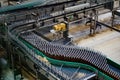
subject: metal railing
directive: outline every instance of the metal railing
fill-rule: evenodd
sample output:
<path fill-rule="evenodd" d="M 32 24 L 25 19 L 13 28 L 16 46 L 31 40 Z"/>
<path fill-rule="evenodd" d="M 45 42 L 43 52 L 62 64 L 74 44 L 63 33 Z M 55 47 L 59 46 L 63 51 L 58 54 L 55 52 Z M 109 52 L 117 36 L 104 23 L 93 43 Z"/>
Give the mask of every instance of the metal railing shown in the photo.
<path fill-rule="evenodd" d="M 70 80 L 69 79 L 69 77 L 61 71 L 57 69 L 57 68 L 50 64 L 46 63 L 46 62 L 39 59 L 35 56 L 36 52 L 35 54 L 34 50 L 30 49 L 26 46 L 24 46 L 26 45 L 22 43 L 18 38 L 14 36 L 9 32 L 8 33 L 11 38 L 12 39 L 14 40 L 12 40 L 11 41 L 15 40 L 13 41 L 16 41 L 19 45 L 20 48 L 25 52 L 27 52 L 27 57 L 28 55 L 30 59 L 34 61 L 32 62 L 36 62 L 35 63 L 39 65 L 37 66 L 42 66 L 43 69 L 48 72 L 53 76 L 56 75 L 54 76 L 57 77 L 60 79 Z M 55 75 L 53 75 L 53 74 L 54 74 Z"/>

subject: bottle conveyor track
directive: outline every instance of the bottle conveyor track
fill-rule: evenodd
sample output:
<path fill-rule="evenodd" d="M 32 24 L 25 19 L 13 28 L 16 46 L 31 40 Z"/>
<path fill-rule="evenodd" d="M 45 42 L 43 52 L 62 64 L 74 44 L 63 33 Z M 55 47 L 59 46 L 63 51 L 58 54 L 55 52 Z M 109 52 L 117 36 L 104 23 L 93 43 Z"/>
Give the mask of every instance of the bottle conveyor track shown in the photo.
<path fill-rule="evenodd" d="M 75 62 L 79 62 L 88 64 L 97 68 L 108 75 L 114 78 L 115 79 L 119 80 L 120 78 L 120 73 L 118 73 L 115 71 L 111 69 L 107 63 L 106 57 L 105 57 L 98 52 L 97 52 L 87 49 L 80 47 L 82 48 L 78 48 L 73 46 L 65 46 L 63 45 L 53 44 L 44 40 L 43 39 L 32 32 L 26 32 L 28 33 L 21 34 L 21 38 L 28 42 L 32 45 L 34 46 L 42 52 L 46 54 L 45 55 L 51 58 L 53 58 L 59 60 L 68 61 Z"/>
<path fill-rule="evenodd" d="M 19 39 L 21 39 L 25 41 L 33 46 L 41 52 L 48 57 L 58 60 L 64 61 L 77 62 L 84 63 L 92 66 L 96 68 L 104 73 L 105 73 L 109 76 L 116 80 L 119 80 L 120 78 L 120 73 L 115 70 L 110 68 L 108 63 L 107 62 L 107 58 L 104 56 L 100 54 L 102 53 L 98 52 L 97 52 L 88 48 L 78 47 L 72 46 L 68 46 L 57 44 L 55 44 L 48 42 L 33 32 L 23 32 L 25 33 L 21 33 L 19 36 Z M 15 30 L 18 30 L 16 29 L 20 27 L 14 27 L 16 28 L 12 27 L 15 29 L 10 28 L 12 29 L 10 30 L 11 32 Z"/>
<path fill-rule="evenodd" d="M 33 32 L 31 31 L 32 32 L 19 33 L 21 34 L 17 36 L 19 36 L 19 40 L 24 41 L 34 47 L 41 52 L 45 54 L 44 55 L 48 57 L 53 59 L 58 60 L 65 62 L 67 61 L 75 63 L 77 62 L 78 63 L 82 63 L 87 64 L 94 67 L 100 71 L 104 73 L 109 76 L 115 80 L 120 80 L 120 72 L 113 68 L 114 67 L 109 66 L 108 61 L 107 63 L 107 58 L 105 56 L 101 55 L 101 53 L 90 49 L 88 48 L 78 47 L 72 46 L 68 46 L 57 44 L 55 44 L 48 42 Z M 12 25 L 8 28 L 11 30 L 9 30 L 11 34 L 17 37 L 15 34 L 20 34 L 18 33 L 13 34 L 12 32 L 13 30 L 13 32 L 18 31 L 18 32 L 23 31 L 18 29 L 20 28 L 16 26 L 26 25 L 22 23 L 23 24 L 18 24 L 13 26 Z M 27 5 L 26 3 L 25 5 L 21 5 L 15 8 L 17 9 L 22 7 L 26 7 Z M 2 12 L 8 11 L 10 10 L 6 8 L 2 10 L 0 11 Z M 12 9 L 14 8 L 9 8 Z M 57 62 L 56 64 L 58 64 Z"/>

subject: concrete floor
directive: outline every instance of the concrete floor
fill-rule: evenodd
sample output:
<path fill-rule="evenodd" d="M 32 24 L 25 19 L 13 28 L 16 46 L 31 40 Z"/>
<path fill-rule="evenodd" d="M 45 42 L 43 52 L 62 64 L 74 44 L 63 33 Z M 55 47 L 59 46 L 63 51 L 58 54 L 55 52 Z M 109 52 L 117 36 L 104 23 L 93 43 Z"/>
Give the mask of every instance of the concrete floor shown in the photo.
<path fill-rule="evenodd" d="M 80 46 L 89 47 L 99 51 L 103 53 L 102 54 L 113 60 L 119 64 L 120 64 L 120 33 L 113 31 L 108 30 L 108 31 L 97 34 L 96 36 L 85 39 L 83 39 L 79 42 L 78 46 Z"/>

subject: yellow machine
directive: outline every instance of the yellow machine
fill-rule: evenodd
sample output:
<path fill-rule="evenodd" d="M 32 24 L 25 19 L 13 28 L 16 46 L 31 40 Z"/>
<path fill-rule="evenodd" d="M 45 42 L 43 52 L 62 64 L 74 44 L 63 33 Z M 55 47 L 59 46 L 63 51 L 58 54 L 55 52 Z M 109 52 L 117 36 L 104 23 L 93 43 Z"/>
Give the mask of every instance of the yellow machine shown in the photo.
<path fill-rule="evenodd" d="M 54 24 L 53 29 L 58 32 L 59 31 L 66 31 L 66 27 L 67 27 L 65 23 L 61 23 L 56 25 L 55 26 Z"/>

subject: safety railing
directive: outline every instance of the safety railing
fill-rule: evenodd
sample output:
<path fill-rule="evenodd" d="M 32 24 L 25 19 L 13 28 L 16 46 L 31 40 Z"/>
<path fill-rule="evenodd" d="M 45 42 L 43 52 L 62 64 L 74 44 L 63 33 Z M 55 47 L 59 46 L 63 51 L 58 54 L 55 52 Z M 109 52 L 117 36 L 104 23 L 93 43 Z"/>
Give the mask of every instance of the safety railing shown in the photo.
<path fill-rule="evenodd" d="M 12 39 L 17 42 L 20 46 L 18 47 L 22 48 L 23 51 L 24 49 L 25 53 L 27 50 L 28 54 L 28 55 L 30 58 L 31 59 L 37 64 L 40 66 L 42 66 L 42 68 L 43 68 L 48 72 L 52 73 L 52 74 L 50 75 L 54 76 L 55 75 L 55 76 L 61 79 L 69 80 L 69 77 L 61 71 L 57 69 L 57 68 L 50 64 L 46 63 L 46 62 L 41 60 L 37 58 L 38 57 L 34 55 L 37 54 L 33 51 L 35 50 L 30 49 L 21 42 L 18 38 L 14 36 L 9 32 L 8 33 L 11 38 Z M 52 75 L 53 74 L 54 74 L 54 75 Z"/>

